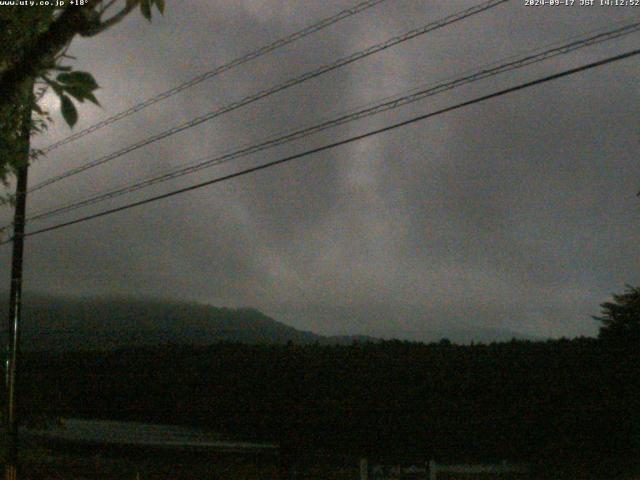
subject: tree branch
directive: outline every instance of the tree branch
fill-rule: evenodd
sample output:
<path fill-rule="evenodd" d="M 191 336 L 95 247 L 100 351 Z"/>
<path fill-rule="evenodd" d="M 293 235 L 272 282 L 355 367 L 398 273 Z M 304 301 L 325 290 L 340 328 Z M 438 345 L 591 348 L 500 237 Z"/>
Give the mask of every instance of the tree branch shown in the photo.
<path fill-rule="evenodd" d="M 20 90 L 25 81 L 36 77 L 45 66 L 47 61 L 53 57 L 70 42 L 75 35 L 91 27 L 91 17 L 94 8 L 103 0 L 90 0 L 82 7 L 75 6 L 69 7 L 53 22 L 48 30 L 36 37 L 31 47 L 18 62 L 8 68 L 0 78 L 0 110 L 18 100 Z"/>
<path fill-rule="evenodd" d="M 111 0 L 109 3 L 101 5 L 100 13 L 101 15 L 114 5 L 118 0 Z"/>
<path fill-rule="evenodd" d="M 139 1 L 128 1 L 123 9 L 108 20 L 104 21 L 87 31 L 81 33 L 81 35 L 87 37 L 91 37 L 96 35 L 118 23 L 124 18 L 138 5 Z M 108 5 L 110 6 L 114 3 L 112 2 Z"/>

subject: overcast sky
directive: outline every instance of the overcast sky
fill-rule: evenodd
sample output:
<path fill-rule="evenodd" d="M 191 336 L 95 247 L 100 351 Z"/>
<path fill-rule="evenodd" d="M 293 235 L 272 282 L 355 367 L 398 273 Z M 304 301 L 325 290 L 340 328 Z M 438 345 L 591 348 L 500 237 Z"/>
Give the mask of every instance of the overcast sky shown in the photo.
<path fill-rule="evenodd" d="M 543 337 L 595 335 L 600 304 L 627 284 L 640 284 L 637 253 L 640 225 L 639 112 L 638 57 L 511 94 L 261 172 L 145 206 L 27 239 L 25 270 L 25 290 L 78 296 L 114 294 L 191 300 L 219 306 L 253 306 L 298 327 L 325 334 L 353 333 L 424 340 L 447 326 L 505 330 Z M 347 110 L 581 34 L 638 19 L 640 8 L 591 6 L 529 7 L 521 0 L 514 1 L 394 47 L 34 193 L 29 200 L 29 212 L 38 212 L 288 130 L 313 124 Z M 98 38 L 73 42 L 74 67 L 92 72 L 101 86 L 98 97 L 104 108 L 82 105 L 77 130 L 353 4 L 356 0 L 194 0 L 168 3 L 166 14 L 147 23 L 138 12 Z M 31 169 L 30 185 L 311 69 L 477 3 L 470 1 L 388 0 L 382 4 L 244 66 L 225 73 L 85 138 L 57 149 Z M 402 108 L 95 206 L 30 225 L 36 229 L 298 152 L 545 75 L 638 47 L 639 33 L 483 81 Z M 56 113 L 54 127 L 35 144 L 44 146 L 72 133 Z M 10 248 L 0 249 L 4 273 L 0 285 L 7 287 Z M 58 100 L 46 96 L 44 103 L 55 112 Z M 3 210 L 1 219 L 10 221 L 10 211 Z"/>

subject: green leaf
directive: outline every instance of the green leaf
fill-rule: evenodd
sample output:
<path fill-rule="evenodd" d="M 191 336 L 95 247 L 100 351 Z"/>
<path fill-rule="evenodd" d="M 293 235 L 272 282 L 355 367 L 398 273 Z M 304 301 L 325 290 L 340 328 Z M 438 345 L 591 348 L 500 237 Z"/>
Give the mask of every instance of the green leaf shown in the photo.
<path fill-rule="evenodd" d="M 68 82 L 60 85 L 63 90 L 81 103 L 86 99 L 99 106 L 99 103 L 92 91 L 99 87 L 91 75 L 85 72 L 71 72 L 73 73 L 59 75 L 58 78 L 62 77 L 61 80 Z"/>
<path fill-rule="evenodd" d="M 47 84 L 51 86 L 55 93 L 60 97 L 63 93 L 63 89 L 61 85 L 54 81 L 46 77 L 43 77 L 43 78 Z"/>
<path fill-rule="evenodd" d="M 141 12 L 144 17 L 150 22 L 152 17 L 150 0 L 141 0 L 140 3 Z"/>
<path fill-rule="evenodd" d="M 81 71 L 73 71 L 75 72 L 63 73 L 59 74 L 57 77 L 58 82 L 70 85 L 80 86 L 89 91 L 95 90 L 99 87 L 93 76 L 90 73 Z"/>
<path fill-rule="evenodd" d="M 77 87 L 73 85 L 65 85 L 64 88 L 65 92 L 67 93 L 77 100 L 82 103 L 86 97 L 86 92 L 80 88 Z"/>
<path fill-rule="evenodd" d="M 73 103 L 69 97 L 65 95 L 60 95 L 61 103 L 61 112 L 64 118 L 68 125 L 72 128 L 76 123 L 78 119 L 78 114 L 76 109 Z"/>
<path fill-rule="evenodd" d="M 86 94 L 85 97 L 87 99 L 93 103 L 98 106 L 101 106 L 99 102 L 92 92 L 90 92 Z"/>
<path fill-rule="evenodd" d="M 165 5 L 165 0 L 154 0 L 154 2 L 156 6 L 162 15 L 164 15 Z"/>
<path fill-rule="evenodd" d="M 80 102 L 83 103 L 86 98 L 93 103 L 99 106 L 99 103 L 93 93 L 88 91 L 83 90 L 74 86 L 66 86 L 64 90 L 74 98 Z"/>
<path fill-rule="evenodd" d="M 63 90 L 61 86 L 57 83 L 52 81 L 51 86 L 55 93 L 59 96 L 63 95 Z"/>

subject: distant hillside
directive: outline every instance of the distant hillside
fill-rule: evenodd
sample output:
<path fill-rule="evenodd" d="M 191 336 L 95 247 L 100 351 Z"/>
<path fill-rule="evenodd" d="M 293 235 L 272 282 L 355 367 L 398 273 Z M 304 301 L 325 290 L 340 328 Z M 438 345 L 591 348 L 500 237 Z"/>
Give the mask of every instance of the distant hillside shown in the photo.
<path fill-rule="evenodd" d="M 299 344 L 320 343 L 324 344 L 350 342 L 347 338 L 330 338 L 299 330 L 279 322 L 254 309 L 246 308 L 235 309 L 214 307 L 205 305 L 158 300 L 139 300 L 116 298 L 92 299 L 63 299 L 51 297 L 30 295 L 25 301 L 21 345 L 28 350 L 44 350 L 111 349 L 126 346 L 144 346 L 168 343 L 204 345 L 220 341 L 240 342 L 251 344 L 284 344 L 288 342 Z"/>
<path fill-rule="evenodd" d="M 355 332 L 370 332 L 374 337 L 388 339 L 396 338 L 402 340 L 419 341 L 427 343 L 437 342 L 444 338 L 458 344 L 502 342 L 509 341 L 514 338 L 524 340 L 541 340 L 539 338 L 506 328 L 482 326 L 473 320 L 474 312 L 465 312 L 455 319 L 449 319 L 446 314 L 440 315 L 424 308 L 407 305 L 374 304 L 376 305 L 340 307 L 342 306 L 308 305 L 299 307 L 278 305 L 273 305 L 265 310 L 272 316 L 288 324 L 304 325 L 311 330 L 327 331 L 348 329 Z"/>
<path fill-rule="evenodd" d="M 353 308 L 324 308 L 308 307 L 300 309 L 270 308 L 271 317 L 253 308 L 221 308 L 194 303 L 163 300 L 113 298 L 72 299 L 30 294 L 25 297 L 21 344 L 25 350 L 63 350 L 94 349 L 109 350 L 121 347 L 149 346 L 168 343 L 202 345 L 223 341 L 253 344 L 303 344 L 340 345 L 371 341 L 376 342 L 383 338 L 398 338 L 406 340 L 433 342 L 446 338 L 455 343 L 506 341 L 512 338 L 531 339 L 524 335 L 506 330 L 481 328 L 466 324 L 446 324 L 434 322 L 424 318 L 424 312 L 407 307 L 397 308 L 379 305 L 369 311 Z M 402 335 L 392 335 L 385 332 L 377 332 L 380 338 L 361 335 L 344 335 L 326 336 L 298 329 L 276 320 L 272 316 L 290 324 L 303 325 L 315 324 L 317 328 L 328 324 L 349 326 L 356 331 L 372 331 L 372 324 L 387 324 L 397 329 L 403 324 Z M 409 325 L 420 325 L 420 329 L 409 329 Z M 0 313 L 6 316 L 6 303 Z"/>

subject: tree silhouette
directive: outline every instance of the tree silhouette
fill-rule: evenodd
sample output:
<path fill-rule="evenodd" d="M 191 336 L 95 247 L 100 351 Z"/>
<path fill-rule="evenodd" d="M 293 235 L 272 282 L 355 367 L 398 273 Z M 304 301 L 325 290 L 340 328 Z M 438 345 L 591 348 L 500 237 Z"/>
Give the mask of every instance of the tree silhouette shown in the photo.
<path fill-rule="evenodd" d="M 613 295 L 614 301 L 601 304 L 602 310 L 602 315 L 594 318 L 602 323 L 599 333 L 599 338 L 603 340 L 634 344 L 640 344 L 640 287 L 633 287 L 627 284 L 627 290 L 622 294 Z"/>

